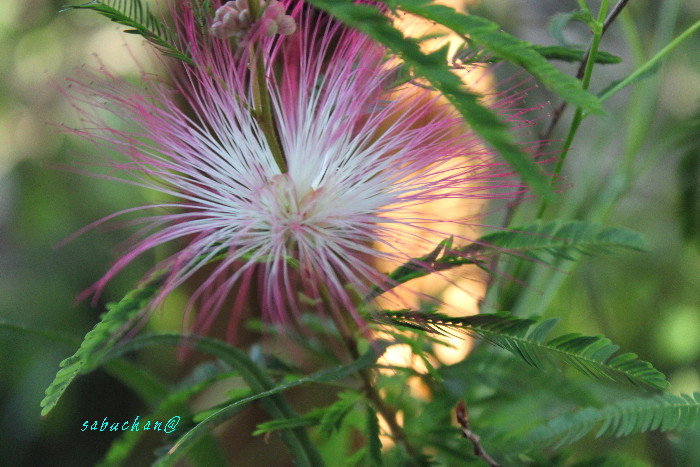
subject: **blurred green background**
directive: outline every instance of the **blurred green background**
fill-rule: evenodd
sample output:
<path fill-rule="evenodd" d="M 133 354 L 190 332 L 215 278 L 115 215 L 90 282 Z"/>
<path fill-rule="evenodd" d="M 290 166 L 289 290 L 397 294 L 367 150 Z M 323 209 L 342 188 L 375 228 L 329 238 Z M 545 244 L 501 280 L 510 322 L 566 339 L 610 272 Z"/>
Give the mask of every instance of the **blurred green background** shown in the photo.
<path fill-rule="evenodd" d="M 67 0 L 4 0 L 0 16 L 0 83 L 0 319 L 6 324 L 0 328 L 0 465 L 93 465 L 104 453 L 114 435 L 79 431 L 84 420 L 132 419 L 144 409 L 126 389 L 102 371 L 77 380 L 51 414 L 41 419 L 39 404 L 62 359 L 73 353 L 79 339 L 95 324 L 106 303 L 120 299 L 153 262 L 146 256 L 112 281 L 96 305 L 74 302 L 75 296 L 101 276 L 119 252 L 125 232 L 108 228 L 93 230 L 57 249 L 53 246 L 85 225 L 110 213 L 143 202 L 148 195 L 126 186 L 76 174 L 69 168 L 94 150 L 76 139 L 60 133 L 56 124 L 78 125 L 75 113 L 57 90 L 74 67 L 92 63 L 94 52 L 114 71 L 127 75 L 136 73 L 125 40 L 132 51 L 140 52 L 142 40 L 120 33 L 116 26 L 89 12 L 57 13 Z M 643 233 L 649 243 L 650 253 L 630 254 L 586 260 L 566 280 L 549 313 L 564 318 L 558 330 L 605 334 L 626 351 L 636 352 L 669 376 L 673 392 L 700 391 L 700 221 L 698 193 L 700 132 L 700 37 L 696 35 L 676 49 L 650 79 L 607 102 L 608 117 L 586 121 L 567 161 L 566 174 L 571 188 L 561 196 L 559 212 L 583 206 L 609 174 L 612 160 L 628 151 L 634 153 L 638 180 L 610 211 L 606 223 L 629 227 Z M 634 70 L 634 61 L 658 51 L 657 33 L 663 8 L 679 5 L 678 23 L 672 26 L 673 37 L 700 17 L 700 1 L 671 2 L 631 1 L 626 33 L 622 22 L 613 26 L 603 40 L 602 48 L 623 57 L 623 63 L 595 69 L 593 92 Z M 500 22 L 506 30 L 526 40 L 544 45 L 555 42 L 547 33 L 546 22 L 552 14 L 576 9 L 577 1 L 545 1 L 491 0 L 478 3 L 472 10 Z M 586 46 L 588 36 L 583 28 L 574 25 L 566 30 L 566 40 Z M 165 375 L 175 373 L 172 358 L 156 355 L 151 360 L 163 359 L 162 364 L 150 366 Z M 64 342 L 15 329 L 14 325 L 36 331 L 49 330 L 66 337 Z M 571 114 L 567 113 L 554 137 L 562 139 Z M 531 95 L 532 102 L 551 99 L 536 88 Z M 637 32 L 639 43 L 630 42 L 630 31 Z M 574 74 L 575 66 L 563 67 Z"/>

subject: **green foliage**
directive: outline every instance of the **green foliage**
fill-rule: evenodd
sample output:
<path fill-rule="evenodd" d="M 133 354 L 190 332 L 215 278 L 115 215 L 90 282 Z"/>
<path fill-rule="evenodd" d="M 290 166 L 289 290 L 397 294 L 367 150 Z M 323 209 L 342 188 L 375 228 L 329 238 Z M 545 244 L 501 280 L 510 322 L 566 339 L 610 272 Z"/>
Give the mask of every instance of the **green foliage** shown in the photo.
<path fill-rule="evenodd" d="M 159 48 L 164 55 L 172 57 L 192 65 L 192 61 L 186 52 L 182 50 L 169 27 L 151 13 L 149 7 L 140 0 L 93 0 L 84 4 L 66 7 L 61 11 L 80 10 L 89 10 L 94 11 L 119 24 L 130 28 L 123 32 L 140 35 Z"/>
<path fill-rule="evenodd" d="M 238 349 L 212 339 L 199 338 L 190 343 L 196 348 L 215 355 L 235 368 L 255 394 L 251 396 L 237 399 L 212 413 L 181 437 L 168 453 L 155 464 L 161 467 L 172 465 L 202 436 L 206 435 L 215 425 L 227 419 L 245 405 L 258 399 L 266 410 L 274 417 L 280 419 L 296 419 L 297 417 L 282 398 L 280 393 L 291 388 L 310 383 L 325 383 L 335 381 L 358 372 L 373 365 L 390 343 L 380 342 L 351 364 L 325 369 L 305 377 L 296 378 L 290 382 L 274 385 L 259 367 L 251 359 Z M 298 465 L 322 465 L 320 457 L 298 424 L 295 428 L 282 431 L 283 439 L 288 446 Z M 182 336 L 171 334 L 159 334 L 132 339 L 126 347 L 131 349 L 157 343 L 173 345 L 189 341 L 182 340 Z"/>
<path fill-rule="evenodd" d="M 700 428 L 700 392 L 689 395 L 660 394 L 649 398 L 637 398 L 621 401 L 599 408 L 589 407 L 574 413 L 563 414 L 534 429 L 521 440 L 520 447 L 531 449 L 553 445 L 557 448 L 577 441 L 599 426 L 594 437 L 613 436 L 618 437 L 656 430 L 663 432 L 673 430 L 691 430 Z"/>
<path fill-rule="evenodd" d="M 393 324 L 432 333 L 449 336 L 462 332 L 478 336 L 518 356 L 531 366 L 539 368 L 555 367 L 555 360 L 561 361 L 587 375 L 595 378 L 618 382 L 626 381 L 638 386 L 662 389 L 668 385 L 664 375 L 657 370 L 649 363 L 638 359 L 635 354 L 627 353 L 613 356 L 620 348 L 601 336 L 586 336 L 576 333 L 571 333 L 547 340 L 548 335 L 557 320 L 549 319 L 535 325 L 536 320 L 519 318 L 507 313 L 485 314 L 456 318 L 443 315 L 401 311 L 397 312 L 385 311 L 381 316 L 381 322 L 387 321 Z"/>
<path fill-rule="evenodd" d="M 364 445 L 366 452 L 364 459 L 363 465 L 374 466 L 382 466 L 382 459 L 381 452 L 382 444 L 379 435 L 379 426 L 376 412 L 371 405 L 367 404 L 365 412 L 366 420 L 366 439 Z"/>
<path fill-rule="evenodd" d="M 463 37 L 485 49 L 497 57 L 521 66 L 534 76 L 546 87 L 558 95 L 567 102 L 589 112 L 603 114 L 602 106 L 595 97 L 583 90 L 580 82 L 574 78 L 561 72 L 552 65 L 529 44 L 501 31 L 499 25 L 487 19 L 474 15 L 465 15 L 457 12 L 451 8 L 433 3 L 429 0 L 394 0 L 391 4 L 405 11 L 446 26 Z"/>
<path fill-rule="evenodd" d="M 678 212 L 681 224 L 681 231 L 684 239 L 691 242 L 694 240 L 696 246 L 700 251 L 700 145 L 691 149 L 681 158 L 677 173 L 679 190 L 678 197 Z"/>
<path fill-rule="evenodd" d="M 357 403 L 360 398 L 360 394 L 354 391 L 344 391 L 338 395 L 338 400 L 334 403 L 324 409 L 321 417 L 319 426 L 322 432 L 329 434 L 338 430 L 346 417 L 356 406 Z"/>
<path fill-rule="evenodd" d="M 474 249 L 484 254 L 493 248 L 499 249 L 501 253 L 520 255 L 535 259 L 540 259 L 542 254 L 548 254 L 558 258 L 573 260 L 576 254 L 591 255 L 625 249 L 640 251 L 646 251 L 645 242 L 642 236 L 638 233 L 625 228 L 617 227 L 608 227 L 595 223 L 583 221 L 553 221 L 546 223 L 538 222 L 525 226 L 512 228 L 512 231 L 499 231 L 485 235 L 478 239 Z"/>
<path fill-rule="evenodd" d="M 136 318 L 154 296 L 164 279 L 164 274 L 156 274 L 149 280 L 128 294 L 120 302 L 107 305 L 108 311 L 102 315 L 100 321 L 85 337 L 75 354 L 59 363 L 61 368 L 50 385 L 46 390 L 46 394 L 41 403 L 42 415 L 48 414 L 55 405 L 70 383 L 81 373 L 87 373 L 95 369 L 101 362 L 104 357 L 129 328 L 129 323 Z"/>
<path fill-rule="evenodd" d="M 585 51 L 574 47 L 564 46 L 550 46 L 532 45 L 532 48 L 544 57 L 550 60 L 558 60 L 568 62 L 577 62 L 583 59 L 585 55 Z M 598 51 L 594 57 L 595 63 L 604 64 L 616 64 L 621 62 L 621 58 L 607 52 L 602 51 Z"/>
<path fill-rule="evenodd" d="M 157 420 L 174 413 L 183 414 L 189 412 L 186 404 L 189 399 L 198 393 L 207 388 L 214 383 L 239 374 L 235 371 L 231 371 L 229 367 L 218 362 L 208 362 L 197 367 L 187 379 L 181 383 L 158 402 L 156 409 L 149 414 L 141 418 L 145 420 Z M 146 431 L 129 431 L 122 433 L 111 445 L 105 456 L 99 465 L 106 466 L 123 465 Z"/>
<path fill-rule="evenodd" d="M 568 44 L 563 35 L 564 28 L 572 21 L 578 21 L 586 25 L 592 31 L 595 27 L 596 22 L 589 10 L 572 10 L 574 11 L 554 14 L 549 20 L 547 26 L 548 32 L 560 45 L 565 46 Z"/>
<path fill-rule="evenodd" d="M 505 231 L 499 231 L 484 235 L 466 247 L 453 248 L 453 238 L 451 237 L 440 242 L 433 251 L 423 256 L 411 259 L 387 275 L 387 281 L 383 284 L 374 286 L 366 300 L 369 300 L 392 288 L 416 278 L 466 264 L 474 264 L 482 268 L 487 268 L 487 258 L 499 254 L 505 254 L 542 260 L 544 255 L 570 260 L 576 259 L 577 254 L 595 255 L 624 249 L 640 251 L 645 251 L 645 241 L 641 235 L 628 229 L 617 227 L 607 227 L 584 221 L 553 221 L 546 223 L 539 222 Z"/>
<path fill-rule="evenodd" d="M 443 465 L 482 465 L 471 446 L 449 422 L 456 400 L 469 401 L 471 426 L 496 459 L 506 458 L 514 464 L 569 465 L 568 455 L 581 460 L 577 465 L 618 465 L 636 461 L 626 453 L 596 452 L 593 459 L 570 448 L 548 459 L 546 447 L 560 448 L 594 432 L 596 438 L 654 431 L 675 431 L 670 447 L 682 465 L 696 465 L 700 455 L 695 441 L 700 430 L 700 394 L 635 397 L 636 388 L 608 382 L 631 382 L 637 387 L 659 389 L 666 387 L 665 376 L 630 352 L 617 355 L 618 347 L 605 337 L 576 334 L 548 337 L 556 320 L 525 319 L 504 313 L 455 318 L 429 312 L 403 311 L 371 315 L 379 326 L 395 325 L 389 333 L 396 342 L 379 342 L 353 361 L 328 342 L 342 346 L 343 338 L 327 316 L 296 323 L 310 335 L 291 334 L 289 330 L 260 325 L 254 331 L 273 339 L 281 335 L 313 357 L 313 365 L 328 361 L 333 366 L 303 377 L 302 365 L 283 356 L 262 357 L 257 343 L 248 354 L 218 341 L 171 334 L 143 335 L 122 343 L 121 338 L 157 292 L 161 279 L 156 277 L 108 309 L 74 355 L 63 362 L 42 403 L 44 415 L 52 409 L 75 377 L 101 366 L 147 402 L 150 413 L 142 418 L 161 418 L 174 412 L 184 416 L 175 439 L 166 437 L 157 465 L 174 465 L 185 455 L 205 466 L 221 464 L 208 436 L 214 428 L 254 401 L 268 412 L 272 419 L 257 426 L 256 434 L 279 432 L 297 465 L 322 465 L 320 453 L 346 465 L 416 465 L 449 461 Z M 660 40 L 654 50 L 668 44 L 646 63 L 641 41 L 636 59 L 641 64 L 636 71 L 605 87 L 598 82 L 599 100 L 585 92 L 594 64 L 618 63 L 620 58 L 597 50 L 607 5 L 604 1 L 596 19 L 580 0 L 581 10 L 553 16 L 549 23 L 550 33 L 561 45 L 543 46 L 529 44 L 503 32 L 498 24 L 476 15 L 464 15 L 425 0 L 384 0 L 390 9 L 402 10 L 444 25 L 465 39 L 461 53 L 471 53 L 472 63 L 506 60 L 528 70 L 545 87 L 579 109 L 563 146 L 569 150 L 584 114 L 601 112 L 600 104 L 621 89 L 654 73 L 662 77 L 661 59 L 700 28 L 698 21 L 677 37 Z M 523 309 L 537 300 L 548 304 L 559 288 L 561 271 L 569 272 L 581 256 L 629 250 L 645 251 L 643 236 L 627 229 L 563 218 L 553 222 L 539 221 L 485 235 L 466 246 L 455 246 L 453 237 L 443 240 L 430 253 L 413 258 L 389 274 L 386 284 L 377 284 L 366 300 L 371 300 L 393 286 L 468 263 L 487 270 L 503 254 L 537 261 L 513 264 L 516 278 L 536 279 L 543 270 L 542 280 L 512 298 Z M 420 52 L 421 39 L 407 39 L 393 27 L 381 8 L 348 0 L 308 0 L 348 24 L 366 33 L 404 61 L 402 81 L 418 77 L 444 95 L 484 141 L 493 146 L 538 193 L 548 193 L 549 182 L 513 142 L 504 124 L 467 89 L 449 66 L 445 49 L 428 55 Z M 149 11 L 146 0 L 96 0 L 66 9 L 94 11 L 144 37 L 167 55 L 190 64 L 186 46 L 178 42 L 170 26 Z M 147 369 L 122 357 L 128 352 L 156 345 L 186 345 L 217 358 L 216 362 L 204 364 L 177 385 L 168 386 Z M 691 146 L 684 142 L 678 176 L 679 219 L 687 239 L 697 238 L 700 158 L 690 130 Z M 642 166 L 630 150 L 611 179 L 589 184 L 606 187 L 590 206 L 572 203 L 561 210 L 600 221 Z M 377 357 L 392 343 L 406 343 L 427 365 L 427 372 L 393 366 L 365 381 L 379 389 L 376 400 L 351 377 L 378 367 Z M 478 346 L 463 363 L 435 368 L 430 345 L 441 336 L 463 337 L 464 333 L 482 338 L 511 353 L 490 346 Z M 556 70 L 547 60 L 582 61 L 587 54 L 581 47 L 567 44 L 563 32 L 572 21 L 583 22 L 593 34 L 584 85 Z M 404 438 L 421 452 L 435 454 L 434 460 L 419 458 L 403 447 L 382 449 L 378 413 L 383 401 L 403 417 Z M 297 414 L 283 396 L 286 390 L 309 384 L 325 384 L 337 395 L 333 403 Z M 188 401 L 217 382 L 230 377 L 242 378 L 245 385 L 227 393 L 228 401 L 191 416 Z M 111 447 L 102 465 L 126 464 L 140 439 L 141 432 L 125 432 Z M 0 328 L 69 343 L 72 338 L 0 320 Z M 571 378 L 537 371 L 564 363 L 595 379 Z M 191 1 L 201 28 L 212 13 L 209 1 Z M 407 382 L 419 379 L 431 396 L 428 401 L 417 398 Z M 647 322 L 634 306 L 632 314 L 615 316 L 616 323 Z M 219 249 L 199 258 L 203 263 L 226 257 L 226 246 Z M 494 303 L 503 303 L 508 288 L 492 287 Z M 590 325 L 607 331 L 605 318 Z M 664 309 L 674 306 L 665 295 L 660 298 Z M 364 443 L 352 453 L 347 451 L 361 439 Z M 621 142 L 622 147 L 634 147 L 639 141 Z M 211 456 L 197 457 L 197 452 L 209 449 Z M 650 134 L 647 129 L 637 127 L 637 134 Z M 591 180 L 576 181 L 580 187 Z M 569 315 L 579 313 L 572 305 Z M 680 444 L 680 435 L 690 440 Z M 590 165 L 598 163 L 591 154 Z"/>
<path fill-rule="evenodd" d="M 364 4 L 356 4 L 351 0 L 308 0 L 311 4 L 327 12 L 344 23 L 363 32 L 380 43 L 411 67 L 415 75 L 426 79 L 451 102 L 476 134 L 495 149 L 532 188 L 540 195 L 550 195 L 550 189 L 548 181 L 535 165 L 531 162 L 529 157 L 514 145 L 506 127 L 493 112 L 480 104 L 478 95 L 468 92 L 460 79 L 448 67 L 444 49 L 428 54 L 422 53 L 417 40 L 405 38 L 401 32 L 393 27 L 387 17 L 376 7 Z M 596 102 L 593 97 L 582 98 L 580 93 L 573 91 L 567 93 L 568 97 L 577 101 L 582 100 Z M 596 109 L 595 105 L 585 105 L 592 110 Z M 533 51 L 537 56 L 546 63 L 545 59 Z"/>
<path fill-rule="evenodd" d="M 166 456 L 158 460 L 156 465 L 162 466 L 173 465 L 179 459 L 216 425 L 234 414 L 244 405 L 255 400 L 261 400 L 261 404 L 270 415 L 276 418 L 295 418 L 296 416 L 284 398 L 279 393 L 289 388 L 309 382 L 328 381 L 345 376 L 363 365 L 370 365 L 378 356 L 374 355 L 361 359 L 346 367 L 327 370 L 306 378 L 302 378 L 275 387 L 266 374 L 243 352 L 216 339 L 187 337 L 175 334 L 154 334 L 136 337 L 119 348 L 115 348 L 109 357 L 114 357 L 126 352 L 152 345 L 189 345 L 201 351 L 215 356 L 236 370 L 255 394 L 228 405 L 212 414 L 183 435 L 168 452 Z M 283 431 L 282 438 L 298 464 L 308 466 L 322 465 L 320 458 L 305 432 L 298 428 Z"/>
<path fill-rule="evenodd" d="M 666 57 L 671 51 L 694 34 L 700 27 L 700 20 L 698 20 L 681 33 L 672 41 L 650 59 L 624 78 L 616 81 L 599 93 L 598 97 L 603 102 L 624 88 L 648 76 L 656 71 L 662 59 Z"/>
<path fill-rule="evenodd" d="M 313 409 L 302 416 L 293 419 L 277 420 L 272 420 L 259 424 L 253 434 L 253 436 L 268 433 L 282 429 L 287 429 L 302 426 L 309 426 L 318 425 L 322 433 L 328 435 L 338 430 L 346 417 L 356 406 L 361 396 L 355 391 L 345 391 L 337 395 L 338 399 L 334 403 L 324 407 Z"/>
<path fill-rule="evenodd" d="M 368 296 L 364 301 L 369 301 L 382 293 L 410 280 L 428 275 L 436 271 L 443 270 L 466 264 L 475 264 L 482 265 L 481 261 L 475 258 L 471 258 L 464 255 L 454 255 L 455 251 L 452 248 L 453 242 L 453 238 L 451 237 L 440 242 L 434 250 L 423 256 L 411 259 L 387 275 L 387 281 L 381 285 L 375 285 Z"/>

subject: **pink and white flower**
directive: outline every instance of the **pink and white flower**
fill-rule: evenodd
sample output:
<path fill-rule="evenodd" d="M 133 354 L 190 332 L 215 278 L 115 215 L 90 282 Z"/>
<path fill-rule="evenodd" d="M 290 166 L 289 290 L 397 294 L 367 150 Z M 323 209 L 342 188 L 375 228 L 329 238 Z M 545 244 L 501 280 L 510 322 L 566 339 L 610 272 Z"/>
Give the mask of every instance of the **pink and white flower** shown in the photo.
<path fill-rule="evenodd" d="M 296 25 L 296 32 L 286 37 L 261 35 L 255 47 L 262 57 L 276 132 L 287 167 L 282 171 L 259 124 L 250 113 L 255 104 L 249 70 L 250 50 L 234 50 L 215 22 L 210 33 L 204 33 L 188 8 L 178 10 L 178 35 L 194 63 L 169 76 L 172 84 L 144 73 L 142 86 L 131 85 L 104 69 L 81 72 L 67 90 L 83 118 L 86 127 L 71 132 L 112 149 L 112 178 L 160 192 L 165 201 L 128 210 L 154 211 L 138 220 L 144 224 L 139 238 L 90 290 L 99 292 L 114 275 L 141 254 L 163 244 L 176 244 L 179 249 L 154 267 L 170 271 L 155 304 L 225 252 L 193 294 L 188 307 L 197 312 L 196 329 L 206 332 L 232 292 L 235 297 L 228 332 L 234 334 L 242 302 L 255 281 L 264 318 L 283 321 L 308 308 L 348 315 L 360 323 L 356 299 L 387 278 L 373 263 L 383 259 L 398 264 L 432 250 L 443 226 L 467 223 L 459 212 L 425 212 L 422 207 L 434 200 L 510 197 L 522 189 L 506 165 L 497 162 L 474 135 L 463 130 L 463 122 L 451 108 L 430 97 L 411 107 L 411 85 L 394 85 L 396 74 L 385 50 L 361 34 L 314 15 L 300 1 L 281 2 Z M 422 245 L 423 251 L 405 249 L 414 244 Z"/>

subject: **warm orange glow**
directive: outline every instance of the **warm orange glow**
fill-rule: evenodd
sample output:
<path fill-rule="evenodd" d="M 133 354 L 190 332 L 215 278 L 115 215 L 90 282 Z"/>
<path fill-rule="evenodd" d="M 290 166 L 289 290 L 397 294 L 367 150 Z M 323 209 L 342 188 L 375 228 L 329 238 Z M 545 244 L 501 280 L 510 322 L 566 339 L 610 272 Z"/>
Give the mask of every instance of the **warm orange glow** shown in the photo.
<path fill-rule="evenodd" d="M 464 316 L 478 313 L 478 302 L 485 295 L 487 277 L 477 269 L 467 273 L 463 266 L 458 272 L 450 271 L 413 280 L 406 287 L 387 297 L 383 297 L 378 301 L 380 306 L 386 309 L 396 309 L 419 306 L 416 292 L 441 297 L 443 302 L 438 311 L 451 316 Z M 403 15 L 395 20 L 395 24 L 406 36 L 415 37 L 441 35 L 422 43 L 424 52 L 431 52 L 448 44 L 451 55 L 457 50 L 464 40 L 445 28 L 409 15 Z M 420 235 L 421 241 L 417 240 L 412 244 L 401 244 L 400 249 L 413 257 L 424 255 L 426 243 L 435 245 L 444 239 L 446 234 L 452 234 L 456 238 L 477 238 L 480 232 L 474 227 L 453 223 L 446 223 L 438 228 L 440 235 L 428 235 L 424 232 L 407 226 L 403 228 L 409 233 Z M 434 219 L 437 213 L 450 213 L 444 217 L 454 218 L 457 211 L 466 220 L 484 209 L 484 200 L 466 201 L 446 198 L 422 205 L 419 209 Z M 452 364 L 462 360 L 472 347 L 471 339 L 447 338 L 444 345 L 436 345 L 434 351 L 442 364 Z M 485 69 L 454 70 L 472 91 L 484 94 L 493 87 L 493 81 Z M 381 363 L 399 366 L 410 366 L 420 372 L 425 372 L 421 360 L 411 356 L 408 346 L 395 346 L 393 351 L 384 356 Z M 426 105 L 433 92 L 416 86 L 406 106 Z M 457 9 L 469 2 L 450 0 L 443 0 L 435 2 Z M 378 263 L 380 270 L 391 271 L 399 264 Z M 379 250 L 387 251 L 387 246 L 375 245 Z M 437 169 L 443 171 L 449 168 L 449 163 Z M 456 160 L 455 166 L 461 162 Z"/>

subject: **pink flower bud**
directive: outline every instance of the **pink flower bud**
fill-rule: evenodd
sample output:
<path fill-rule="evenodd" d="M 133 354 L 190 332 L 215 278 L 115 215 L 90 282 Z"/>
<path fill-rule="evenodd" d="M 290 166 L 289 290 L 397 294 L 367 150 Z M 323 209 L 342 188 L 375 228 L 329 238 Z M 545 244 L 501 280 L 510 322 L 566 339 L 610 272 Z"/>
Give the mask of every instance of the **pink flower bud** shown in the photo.
<path fill-rule="evenodd" d="M 285 6 L 277 0 L 252 0 L 260 2 L 259 8 L 263 11 L 258 21 L 251 18 L 248 4 L 248 0 L 236 0 L 228 2 L 217 9 L 210 30 L 211 34 L 222 39 L 230 37 L 240 39 L 254 27 L 259 27 L 266 36 L 272 36 L 276 34 L 289 35 L 296 31 L 296 24 L 293 18 L 285 13 Z"/>

